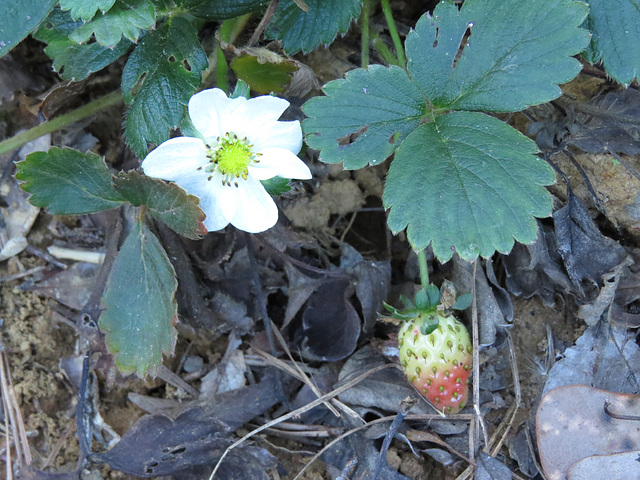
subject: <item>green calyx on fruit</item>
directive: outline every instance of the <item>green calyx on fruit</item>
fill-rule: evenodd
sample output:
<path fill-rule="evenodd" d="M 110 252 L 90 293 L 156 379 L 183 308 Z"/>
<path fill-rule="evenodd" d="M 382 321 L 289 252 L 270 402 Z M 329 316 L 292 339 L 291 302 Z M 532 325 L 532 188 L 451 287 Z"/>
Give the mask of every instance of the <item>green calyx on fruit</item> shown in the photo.
<path fill-rule="evenodd" d="M 407 308 L 401 310 L 385 305 L 395 317 L 405 321 L 398 334 L 400 364 L 409 382 L 442 413 L 457 413 L 467 404 L 469 390 L 468 383 L 472 365 L 472 345 L 466 327 L 454 317 L 447 312 L 441 301 L 440 293 L 434 285 L 425 288 L 416 293 L 415 305 L 406 298 L 401 299 Z M 461 297 L 457 298 L 450 307 L 457 304 Z"/>

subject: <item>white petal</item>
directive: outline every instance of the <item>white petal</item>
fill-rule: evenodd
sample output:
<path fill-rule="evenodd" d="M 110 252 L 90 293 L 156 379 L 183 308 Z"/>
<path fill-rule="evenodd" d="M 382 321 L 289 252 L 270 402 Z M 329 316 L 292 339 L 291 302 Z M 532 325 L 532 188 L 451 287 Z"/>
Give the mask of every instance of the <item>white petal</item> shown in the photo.
<path fill-rule="evenodd" d="M 221 89 L 215 88 L 202 91 L 191 97 L 188 108 L 191 121 L 198 131 L 206 138 L 215 138 L 224 134 L 228 131 L 225 127 L 226 120 L 233 112 L 236 109 L 246 102 L 245 98 L 229 99 Z"/>
<path fill-rule="evenodd" d="M 278 175 L 285 178 L 308 179 L 313 178 L 307 165 L 289 150 L 282 148 L 268 148 L 260 152 L 264 154 L 259 157 L 260 162 L 249 166 L 249 174 L 259 180 L 265 180 Z"/>
<path fill-rule="evenodd" d="M 199 139 L 191 137 L 176 137 L 165 142 L 149 153 L 142 163 L 141 166 L 146 175 L 173 181 L 192 173 L 196 173 L 197 168 L 207 164 L 209 160 L 206 156 L 206 150 L 203 142 Z"/>
<path fill-rule="evenodd" d="M 277 121 L 290 104 L 287 100 L 269 95 L 256 97 L 248 100 L 244 106 L 244 108 L 254 122 L 261 124 L 271 121 Z"/>
<path fill-rule="evenodd" d="M 246 181 L 238 182 L 239 187 L 236 189 L 233 187 L 237 192 L 237 209 L 230 223 L 239 229 L 251 233 L 261 232 L 270 228 L 277 222 L 278 216 L 278 210 L 273 200 L 258 180 L 249 176 Z"/>
<path fill-rule="evenodd" d="M 221 229 L 228 225 L 230 221 L 234 216 L 238 207 L 236 187 L 222 186 L 222 176 L 218 173 L 214 173 L 212 180 L 208 182 L 208 187 L 206 191 L 199 192 L 200 202 L 201 209 L 205 212 L 206 216 L 204 224 L 208 231 L 213 231 Z"/>
<path fill-rule="evenodd" d="M 274 122 L 268 123 L 250 133 L 247 137 L 254 146 L 253 150 L 257 152 L 261 152 L 265 149 L 272 147 L 284 148 L 296 154 L 300 151 L 302 144 L 302 132 L 299 121 L 292 121 L 290 122 Z"/>

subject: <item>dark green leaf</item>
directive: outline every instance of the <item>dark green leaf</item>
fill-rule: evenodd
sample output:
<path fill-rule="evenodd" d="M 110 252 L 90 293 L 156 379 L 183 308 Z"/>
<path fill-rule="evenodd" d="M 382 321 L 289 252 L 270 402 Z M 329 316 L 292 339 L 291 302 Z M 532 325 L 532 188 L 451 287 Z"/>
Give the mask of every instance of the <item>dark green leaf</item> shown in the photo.
<path fill-rule="evenodd" d="M 338 33 L 343 34 L 347 31 L 352 21 L 360 16 L 362 0 L 305 0 L 309 8 L 309 12 L 305 12 L 292 0 L 280 0 L 276 10 L 265 33 L 267 37 L 280 40 L 285 51 L 290 55 L 301 51 L 306 54 L 321 44 L 329 45 L 335 39 Z"/>
<path fill-rule="evenodd" d="M 439 325 L 439 321 L 438 317 L 434 316 L 430 316 L 423 319 L 421 326 L 421 331 L 422 335 L 428 335 L 432 333 Z"/>
<path fill-rule="evenodd" d="M 398 297 L 403 304 L 406 310 L 407 309 L 415 309 L 415 305 L 408 296 L 402 294 Z"/>
<path fill-rule="evenodd" d="M 110 171 L 102 158 L 92 153 L 84 154 L 74 149 L 62 149 L 54 147 L 47 152 L 36 152 L 31 154 L 23 161 L 17 164 L 16 178 L 25 182 L 20 187 L 31 194 L 30 201 L 34 206 L 47 207 L 50 213 L 60 215 L 93 213 L 119 206 L 124 200 L 114 188 Z"/>
<path fill-rule="evenodd" d="M 345 78 L 329 82 L 324 88 L 325 97 L 314 97 L 305 104 L 304 111 L 309 118 L 303 122 L 303 129 L 310 147 L 321 150 L 320 160 L 329 163 L 344 163 L 345 168 L 352 169 L 362 168 L 368 164 L 375 165 L 385 160 L 405 137 L 419 125 L 426 108 L 425 99 L 403 69 L 395 66 L 388 68 L 374 64 L 368 70 L 357 69 L 347 73 Z"/>
<path fill-rule="evenodd" d="M 266 190 L 270 195 L 280 195 L 291 190 L 289 183 L 289 179 L 278 176 L 272 178 L 267 180 L 261 180 L 261 183 Z"/>
<path fill-rule="evenodd" d="M 588 52 L 589 62 L 595 63 L 601 60 L 607 73 L 617 81 L 627 86 L 637 77 L 640 69 L 640 0 L 619 0 L 615 2 L 604 0 L 589 0 L 590 10 L 588 25 L 592 33 L 591 45 Z"/>
<path fill-rule="evenodd" d="M 429 297 L 425 289 L 420 289 L 415 296 L 415 307 L 419 310 L 427 310 L 432 304 L 429 299 Z"/>
<path fill-rule="evenodd" d="M 72 20 L 68 12 L 63 12 L 58 9 L 52 12 L 47 19 L 34 35 L 35 38 L 48 44 L 44 52 L 54 60 L 53 67 L 63 79 L 79 81 L 109 65 L 126 53 L 132 44 L 129 40 L 123 40 L 113 48 L 108 48 L 97 43 L 79 44 L 70 39 L 69 35 L 83 23 Z"/>
<path fill-rule="evenodd" d="M 60 5 L 63 10 L 70 10 L 70 14 L 73 19 L 81 18 L 86 21 L 92 19 L 98 10 L 105 12 L 111 8 L 115 2 L 115 0 L 60 0 Z"/>
<path fill-rule="evenodd" d="M 277 62 L 265 62 L 261 63 L 257 57 L 253 55 L 246 54 L 234 58 L 230 64 L 239 79 L 242 79 L 250 85 L 252 89 L 261 94 L 267 94 L 271 92 L 282 92 L 291 81 L 291 74 L 299 69 L 294 61 L 288 60 L 284 60 Z"/>
<path fill-rule="evenodd" d="M 8 52 L 37 27 L 53 8 L 56 2 L 55 0 L 3 0 L 0 13 L 0 57 L 4 56 Z"/>
<path fill-rule="evenodd" d="M 464 310 L 470 306 L 472 302 L 473 298 L 473 294 L 470 292 L 464 294 L 459 296 L 454 304 L 451 308 L 455 310 L 460 310 L 460 311 Z"/>
<path fill-rule="evenodd" d="M 166 183 L 161 180 L 149 177 L 134 171 L 126 172 L 122 173 L 114 179 L 115 188 L 124 198 L 135 206 L 145 205 L 154 217 L 165 224 L 177 233 L 191 239 L 198 239 L 207 232 L 206 228 L 203 224 L 205 213 L 198 207 L 199 199 L 195 196 L 186 194 L 184 190 L 172 183 Z"/>
<path fill-rule="evenodd" d="M 424 15 L 406 39 L 407 69 L 429 100 L 437 107 L 460 110 L 487 111 L 518 111 L 533 105 L 545 102 L 560 96 L 561 90 L 556 84 L 570 81 L 581 69 L 580 63 L 570 56 L 580 53 L 589 41 L 588 31 L 578 28 L 588 13 L 585 3 L 565 0 L 467 0 L 459 11 L 454 3 L 440 2 L 431 17 Z M 464 37 L 469 28 L 470 37 Z"/>
<path fill-rule="evenodd" d="M 133 151 L 143 159 L 147 153 L 147 142 L 159 144 L 168 139 L 170 130 L 178 127 L 183 119 L 186 103 L 201 85 L 201 73 L 208 65 L 207 58 L 199 42 L 195 28 L 186 19 L 177 17 L 168 23 L 144 36 L 129 58 L 123 72 L 122 87 L 126 102 L 131 104 L 126 116 L 125 127 L 126 138 Z"/>
<path fill-rule="evenodd" d="M 154 375 L 163 360 L 162 354 L 173 354 L 176 340 L 177 304 L 175 298 L 177 283 L 174 270 L 164 250 L 155 236 L 141 222 L 137 222 L 125 240 L 113 264 L 102 300 L 103 311 L 98 323 L 105 336 L 105 340 L 110 352 L 114 355 L 118 367 L 124 374 L 135 373 L 142 378 L 148 373 Z"/>
<path fill-rule="evenodd" d="M 118 0 L 109 11 L 103 14 L 98 14 L 95 18 L 76 29 L 71 35 L 71 39 L 78 43 L 86 42 L 93 34 L 98 43 L 111 49 L 118 44 L 123 36 L 127 39 L 137 42 L 141 30 L 150 28 L 155 25 L 155 10 L 153 4 L 148 0 Z"/>
<path fill-rule="evenodd" d="M 463 259 L 474 260 L 478 254 L 487 257 L 496 251 L 509 252 L 515 240 L 527 243 L 535 241 L 537 228 L 534 217 L 550 216 L 552 205 L 550 197 L 542 186 L 554 183 L 554 173 L 546 163 L 534 155 L 538 151 L 535 143 L 499 120 L 484 114 L 471 112 L 452 112 L 420 126 L 399 147 L 389 170 L 382 202 L 390 209 L 388 223 L 391 230 L 397 232 L 407 227 L 408 240 L 416 250 L 425 249 L 431 241 L 435 255 L 442 261 L 449 261 L 455 249 Z"/>
<path fill-rule="evenodd" d="M 440 300 L 440 291 L 435 285 L 431 284 L 426 287 L 425 291 L 429 301 L 430 306 L 436 306 L 439 304 Z"/>
<path fill-rule="evenodd" d="M 209 20 L 222 20 L 237 17 L 260 9 L 264 6 L 270 3 L 270 0 L 188 0 L 181 3 L 189 9 L 189 13 L 197 17 Z"/>

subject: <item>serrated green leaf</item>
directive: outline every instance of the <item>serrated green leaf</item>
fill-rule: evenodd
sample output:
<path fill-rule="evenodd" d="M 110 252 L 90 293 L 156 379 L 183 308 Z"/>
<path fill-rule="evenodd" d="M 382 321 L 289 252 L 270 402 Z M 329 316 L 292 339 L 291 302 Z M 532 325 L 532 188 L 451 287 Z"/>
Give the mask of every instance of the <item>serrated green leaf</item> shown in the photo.
<path fill-rule="evenodd" d="M 223 20 L 233 18 L 258 10 L 270 3 L 270 0 L 217 0 L 213 1 L 209 0 L 191 0 L 182 3 L 189 11 L 189 13 L 199 18 L 210 20 Z"/>
<path fill-rule="evenodd" d="M 404 138 L 419 125 L 426 108 L 426 100 L 404 70 L 395 66 L 388 68 L 378 65 L 372 65 L 368 70 L 357 69 L 347 73 L 345 78 L 329 82 L 324 88 L 325 97 L 314 97 L 304 105 L 304 113 L 309 117 L 302 124 L 308 146 L 321 150 L 320 160 L 329 163 L 344 163 L 345 168 L 350 169 L 362 168 L 368 164 L 374 165 L 384 161 Z"/>
<path fill-rule="evenodd" d="M 34 34 L 34 38 L 46 43 L 45 53 L 54 60 L 53 67 L 63 79 L 68 80 L 81 81 L 92 73 L 98 71 L 112 63 L 127 52 L 132 44 L 129 40 L 123 40 L 113 48 L 104 47 L 98 43 L 79 44 L 69 38 L 70 34 L 82 24 L 82 22 L 72 20 L 69 13 L 57 9 L 52 11 L 48 18 Z"/>
<path fill-rule="evenodd" d="M 472 302 L 473 298 L 473 293 L 469 292 L 459 296 L 454 304 L 451 308 L 455 310 L 460 310 L 460 311 L 464 310 L 470 306 Z"/>
<path fill-rule="evenodd" d="M 301 51 L 306 54 L 321 44 L 328 45 L 335 39 L 338 33 L 343 34 L 347 31 L 352 21 L 360 16 L 362 0 L 305 0 L 309 8 L 309 12 L 305 12 L 292 0 L 280 0 L 273 17 L 270 22 L 265 34 L 269 38 L 280 40 L 285 51 L 290 55 Z"/>
<path fill-rule="evenodd" d="M 289 184 L 289 179 L 278 176 L 276 176 L 269 179 L 260 181 L 263 186 L 270 195 L 280 195 L 291 190 L 291 186 Z"/>
<path fill-rule="evenodd" d="M 184 190 L 173 183 L 166 183 L 159 179 L 149 177 L 134 171 L 121 173 L 114 180 L 116 190 L 128 201 L 135 206 L 145 205 L 154 217 L 165 224 L 177 233 L 191 239 L 198 239 L 208 231 L 203 223 L 206 214 L 198 207 L 199 199 L 195 196 L 186 194 Z"/>
<path fill-rule="evenodd" d="M 111 8 L 115 2 L 115 0 L 60 0 L 60 5 L 63 10 L 69 10 L 71 16 L 74 20 L 80 18 L 87 21 L 93 18 L 98 10 L 105 12 Z"/>
<path fill-rule="evenodd" d="M 449 2 L 441 2 L 435 9 L 432 18 L 424 14 L 406 40 L 407 66 L 409 72 L 425 95 L 436 107 L 459 110 L 486 111 L 518 111 L 533 105 L 549 101 L 561 95 L 561 91 L 557 84 L 569 81 L 579 73 L 582 65 L 571 56 L 580 53 L 589 42 L 589 36 L 586 30 L 578 28 L 588 13 L 585 3 L 568 0 L 467 0 L 459 11 L 457 6 Z M 465 37 L 468 28 L 471 36 Z"/>
<path fill-rule="evenodd" d="M 253 55 L 247 54 L 236 57 L 231 61 L 230 66 L 234 71 L 238 78 L 248 83 L 252 89 L 261 94 L 267 94 L 271 92 L 282 92 L 291 81 L 291 74 L 300 68 L 293 61 L 267 62 L 261 63 L 257 57 Z"/>
<path fill-rule="evenodd" d="M 150 28 L 155 25 L 155 8 L 149 0 L 119 0 L 107 12 L 96 15 L 92 20 L 82 25 L 71 34 L 71 39 L 78 43 L 86 42 L 93 34 L 98 43 L 106 47 L 112 48 L 118 44 L 123 37 L 136 43 L 142 30 Z"/>
<path fill-rule="evenodd" d="M 538 149 L 534 142 L 499 120 L 484 114 L 471 112 L 452 112 L 417 128 L 399 147 L 389 170 L 383 198 L 384 205 L 390 209 L 388 220 L 389 227 L 396 232 L 407 228 L 408 238 L 415 250 L 425 249 L 431 242 L 435 256 L 443 262 L 450 259 L 455 249 L 463 259 L 471 261 L 479 254 L 485 257 L 491 256 L 495 251 L 510 252 L 515 239 L 526 244 L 535 240 L 537 229 L 534 217 L 545 217 L 551 214 L 552 202 L 543 186 L 554 182 L 554 173 L 547 164 L 534 155 Z"/>
<path fill-rule="evenodd" d="M 424 318 L 422 323 L 420 327 L 422 335 L 428 335 L 435 331 L 439 324 L 439 319 L 435 316 L 431 316 L 427 318 Z"/>
<path fill-rule="evenodd" d="M 56 2 L 55 0 L 4 0 L 1 7 L 0 24 L 0 57 L 5 55 L 38 26 L 53 8 Z"/>
<path fill-rule="evenodd" d="M 173 267 L 158 240 L 141 222 L 137 222 L 125 240 L 113 264 L 102 300 L 103 311 L 99 320 L 100 329 L 104 332 L 106 343 L 110 352 L 114 355 L 118 367 L 124 374 L 135 373 L 142 378 L 150 372 L 153 376 L 163 360 L 163 354 L 173 354 L 177 335 L 174 325 L 177 321 L 177 304 L 175 298 L 177 283 Z"/>
<path fill-rule="evenodd" d="M 640 9 L 640 0 L 619 0 L 613 3 L 606 0 L 589 0 L 590 10 L 588 25 L 592 33 L 591 43 L 588 58 L 591 63 L 595 63 L 601 60 L 608 75 L 627 87 L 637 76 L 640 70 Z"/>
<path fill-rule="evenodd" d="M 20 187 L 31 194 L 29 200 L 35 207 L 47 207 L 51 214 L 63 215 L 92 213 L 117 207 L 125 200 L 114 188 L 110 171 L 102 158 L 90 152 L 85 154 L 69 148 L 62 149 L 54 147 L 47 152 L 35 152 L 27 156 L 26 160 L 17 163 L 16 179 L 26 182 Z"/>
<path fill-rule="evenodd" d="M 186 19 L 177 17 L 168 23 L 144 36 L 129 58 L 123 72 L 122 81 L 122 88 L 126 103 L 132 103 L 126 115 L 125 128 L 126 138 L 133 151 L 143 159 L 147 153 L 147 142 L 159 144 L 168 139 L 170 130 L 179 127 L 185 112 L 185 105 L 201 84 L 201 73 L 208 65 L 207 58 L 199 42 L 195 28 Z"/>

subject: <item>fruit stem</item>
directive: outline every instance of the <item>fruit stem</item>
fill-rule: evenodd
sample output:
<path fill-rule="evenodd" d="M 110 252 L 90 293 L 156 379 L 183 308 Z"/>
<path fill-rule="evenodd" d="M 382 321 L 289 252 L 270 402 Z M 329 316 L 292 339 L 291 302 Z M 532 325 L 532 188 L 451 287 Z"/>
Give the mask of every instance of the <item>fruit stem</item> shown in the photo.
<path fill-rule="evenodd" d="M 417 253 L 420 272 L 421 285 L 423 289 L 426 289 L 429 284 L 429 274 L 426 256 L 426 249 L 422 249 Z"/>

